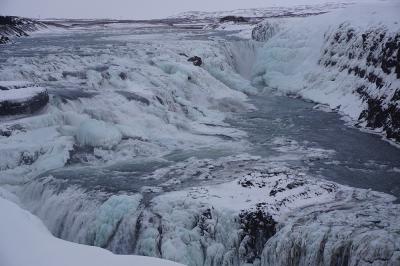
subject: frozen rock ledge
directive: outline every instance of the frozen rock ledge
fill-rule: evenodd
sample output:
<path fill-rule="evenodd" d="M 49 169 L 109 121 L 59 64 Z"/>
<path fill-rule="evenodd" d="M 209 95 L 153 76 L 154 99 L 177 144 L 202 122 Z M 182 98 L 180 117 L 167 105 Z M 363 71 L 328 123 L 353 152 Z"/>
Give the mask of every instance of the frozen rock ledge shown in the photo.
<path fill-rule="evenodd" d="M 49 97 L 47 92 L 45 88 L 31 86 L 27 83 L 23 82 L 0 82 L 0 115 L 4 116 L 7 115 L 30 114 L 35 112 L 43 108 L 49 101 Z"/>

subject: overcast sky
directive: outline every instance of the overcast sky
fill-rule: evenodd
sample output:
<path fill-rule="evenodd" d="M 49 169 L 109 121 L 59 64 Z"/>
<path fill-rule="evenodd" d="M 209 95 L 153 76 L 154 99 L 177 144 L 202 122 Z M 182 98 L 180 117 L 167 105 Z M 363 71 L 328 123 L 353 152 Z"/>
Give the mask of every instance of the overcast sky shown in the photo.
<path fill-rule="evenodd" d="M 0 14 L 11 15 L 16 15 L 30 17 L 53 18 L 122 18 L 139 19 L 162 18 L 185 11 L 198 10 L 204 11 L 223 10 L 228 10 L 240 8 L 276 6 L 284 6 L 296 4 L 327 2 L 329 0 L 0 0 Z"/>

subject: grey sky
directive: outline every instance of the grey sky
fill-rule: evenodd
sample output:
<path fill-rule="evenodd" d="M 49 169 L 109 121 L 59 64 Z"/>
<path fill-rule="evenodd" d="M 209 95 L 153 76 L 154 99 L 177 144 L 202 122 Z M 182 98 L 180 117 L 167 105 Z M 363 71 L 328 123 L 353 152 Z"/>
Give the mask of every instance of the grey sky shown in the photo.
<path fill-rule="evenodd" d="M 185 11 L 194 10 L 208 11 L 217 10 L 227 10 L 252 7 L 283 6 L 297 4 L 325 2 L 329 0 L 0 0 L 0 14 L 47 18 L 51 17 L 66 18 L 129 18 L 134 19 L 161 18 Z"/>

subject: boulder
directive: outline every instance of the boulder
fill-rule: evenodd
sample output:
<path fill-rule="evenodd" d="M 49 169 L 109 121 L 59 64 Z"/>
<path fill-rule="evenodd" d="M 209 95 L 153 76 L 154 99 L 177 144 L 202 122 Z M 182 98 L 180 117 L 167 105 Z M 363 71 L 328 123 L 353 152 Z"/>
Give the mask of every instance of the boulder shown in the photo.
<path fill-rule="evenodd" d="M 188 60 L 188 61 L 193 63 L 193 65 L 197 66 L 201 66 L 202 64 L 203 63 L 201 58 L 197 56 L 192 56 L 194 57 L 190 57 Z"/>
<path fill-rule="evenodd" d="M 24 88 L 13 89 L 5 90 L 0 90 L 0 116 L 10 115 L 29 114 L 36 112 L 45 106 L 49 102 L 49 97 L 46 89 L 38 87 L 26 87 Z"/>

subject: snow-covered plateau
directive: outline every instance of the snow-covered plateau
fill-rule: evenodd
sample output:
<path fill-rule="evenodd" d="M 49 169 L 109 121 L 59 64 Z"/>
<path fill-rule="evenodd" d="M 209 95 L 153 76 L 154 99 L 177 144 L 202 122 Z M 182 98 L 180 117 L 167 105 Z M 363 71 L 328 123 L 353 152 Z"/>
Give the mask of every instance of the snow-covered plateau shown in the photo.
<path fill-rule="evenodd" d="M 153 265 L 229 266 L 250 265 L 400 265 L 400 152 L 396 144 L 399 140 L 400 88 L 400 4 L 388 1 L 364 4 L 332 3 L 323 5 L 258 9 L 210 13 L 193 12 L 153 21 L 75 20 L 42 20 L 46 28 L 0 46 L 0 266 Z M 361 131 L 356 127 L 373 130 L 381 135 Z"/>

